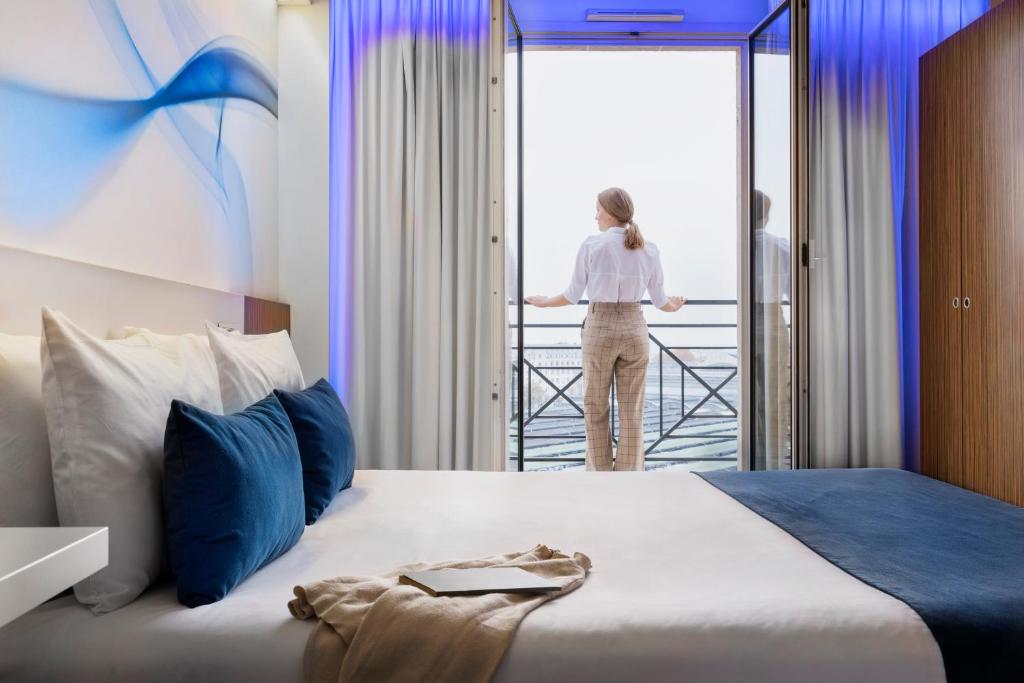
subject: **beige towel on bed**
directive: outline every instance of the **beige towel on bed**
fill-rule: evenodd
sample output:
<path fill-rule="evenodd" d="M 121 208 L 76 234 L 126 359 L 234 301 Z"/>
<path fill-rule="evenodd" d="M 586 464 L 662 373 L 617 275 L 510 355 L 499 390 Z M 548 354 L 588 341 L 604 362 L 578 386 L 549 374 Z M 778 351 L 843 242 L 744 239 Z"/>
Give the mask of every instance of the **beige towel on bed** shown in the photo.
<path fill-rule="evenodd" d="M 305 680 L 318 683 L 355 682 L 451 681 L 460 683 L 487 682 L 492 678 L 521 620 L 533 609 L 582 585 L 592 564 L 587 556 L 577 553 L 571 558 L 541 544 L 531 550 L 480 559 L 433 564 L 417 563 L 378 577 L 340 577 L 295 587 L 296 598 L 289 602 L 290 611 L 298 619 L 320 618 L 308 641 L 304 660 Z M 562 584 L 561 591 L 543 594 L 490 594 L 475 596 L 433 597 L 418 588 L 398 583 L 397 577 L 404 572 L 446 568 L 474 568 L 498 566 L 519 567 Z"/>

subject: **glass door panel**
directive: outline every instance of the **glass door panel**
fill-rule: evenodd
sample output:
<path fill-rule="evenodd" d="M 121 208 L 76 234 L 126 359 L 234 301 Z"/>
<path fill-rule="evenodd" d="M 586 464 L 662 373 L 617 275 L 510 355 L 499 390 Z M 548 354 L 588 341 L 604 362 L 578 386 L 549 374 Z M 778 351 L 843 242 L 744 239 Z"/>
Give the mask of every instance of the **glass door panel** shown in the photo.
<path fill-rule="evenodd" d="M 792 467 L 791 364 L 791 237 L 792 233 L 791 84 L 791 12 L 786 1 L 751 34 L 750 49 L 752 181 L 751 205 L 751 276 L 752 360 L 750 433 L 752 470 L 788 469 Z"/>

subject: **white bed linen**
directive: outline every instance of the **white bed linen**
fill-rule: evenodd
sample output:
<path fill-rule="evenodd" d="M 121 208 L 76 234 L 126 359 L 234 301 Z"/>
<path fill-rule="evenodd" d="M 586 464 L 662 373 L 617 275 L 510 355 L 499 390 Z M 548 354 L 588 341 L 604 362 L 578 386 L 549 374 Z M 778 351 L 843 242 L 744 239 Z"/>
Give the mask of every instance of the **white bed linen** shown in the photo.
<path fill-rule="evenodd" d="M 53 601 L 0 630 L 0 680 L 298 681 L 309 624 L 290 618 L 286 606 L 294 584 L 343 574 L 373 574 L 412 561 L 476 557 L 531 547 L 537 543 L 590 555 L 595 568 L 583 588 L 532 613 L 524 621 L 498 673 L 497 681 L 858 681 L 944 681 L 941 653 L 924 623 L 909 607 L 849 576 L 770 523 L 695 476 L 680 472 L 510 474 L 358 471 L 353 488 L 342 493 L 290 552 L 252 576 L 221 602 L 189 610 L 176 603 L 172 586 L 153 587 L 131 605 L 98 618 L 68 597 Z"/>

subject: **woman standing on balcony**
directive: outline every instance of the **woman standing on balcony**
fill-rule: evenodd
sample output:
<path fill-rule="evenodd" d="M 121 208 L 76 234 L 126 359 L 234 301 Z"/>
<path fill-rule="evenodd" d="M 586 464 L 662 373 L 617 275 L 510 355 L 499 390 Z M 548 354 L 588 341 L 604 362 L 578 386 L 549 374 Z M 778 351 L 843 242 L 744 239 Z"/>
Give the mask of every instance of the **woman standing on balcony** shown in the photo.
<path fill-rule="evenodd" d="M 587 238 L 579 249 L 571 283 L 563 293 L 553 297 L 531 296 L 525 302 L 540 307 L 575 305 L 586 291 L 589 297 L 588 313 L 583 323 L 582 344 L 587 470 L 644 470 L 643 415 L 646 372 L 649 359 L 648 333 L 640 303 L 645 291 L 649 292 L 652 303 L 662 311 L 676 312 L 686 303 L 683 297 L 666 297 L 663 287 L 663 272 L 657 247 L 644 239 L 634 219 L 634 202 L 624 189 L 613 187 L 598 194 L 595 219 L 600 232 Z M 609 397 L 613 374 L 616 382 L 620 419 L 618 449 L 613 467 L 609 409 Z"/>

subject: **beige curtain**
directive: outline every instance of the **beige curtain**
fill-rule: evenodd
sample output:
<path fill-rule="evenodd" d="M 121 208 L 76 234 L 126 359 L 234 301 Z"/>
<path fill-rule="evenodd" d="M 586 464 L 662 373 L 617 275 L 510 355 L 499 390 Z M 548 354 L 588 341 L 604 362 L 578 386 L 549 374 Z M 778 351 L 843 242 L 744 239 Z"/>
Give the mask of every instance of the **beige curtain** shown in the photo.
<path fill-rule="evenodd" d="M 815 3 L 810 14 L 810 231 L 812 266 L 809 272 L 810 334 L 810 462 L 814 467 L 915 467 L 917 463 L 919 412 L 918 344 L 929 340 L 919 340 L 917 251 L 918 57 L 987 10 L 987 0 L 825 0 Z"/>
<path fill-rule="evenodd" d="M 493 430 L 502 428 L 492 391 L 495 346 L 492 327 L 490 254 L 488 90 L 489 82 L 489 3 L 485 0 L 353 0 L 331 6 L 348 14 L 335 20 L 335 40 L 350 40 L 360 47 L 354 69 L 353 120 L 352 369 L 349 399 L 361 468 L 494 469 L 500 465 L 501 455 L 493 452 Z"/>
<path fill-rule="evenodd" d="M 852 35 L 846 23 L 859 17 L 841 13 L 847 8 L 865 15 L 884 15 L 882 6 L 869 8 L 845 1 L 826 3 L 813 18 L 810 142 L 810 236 L 814 261 L 809 273 L 810 307 L 810 399 L 809 456 L 812 467 L 898 467 L 901 463 L 901 437 L 896 265 L 887 93 L 887 73 L 867 69 L 852 57 L 870 49 L 877 37 Z"/>

